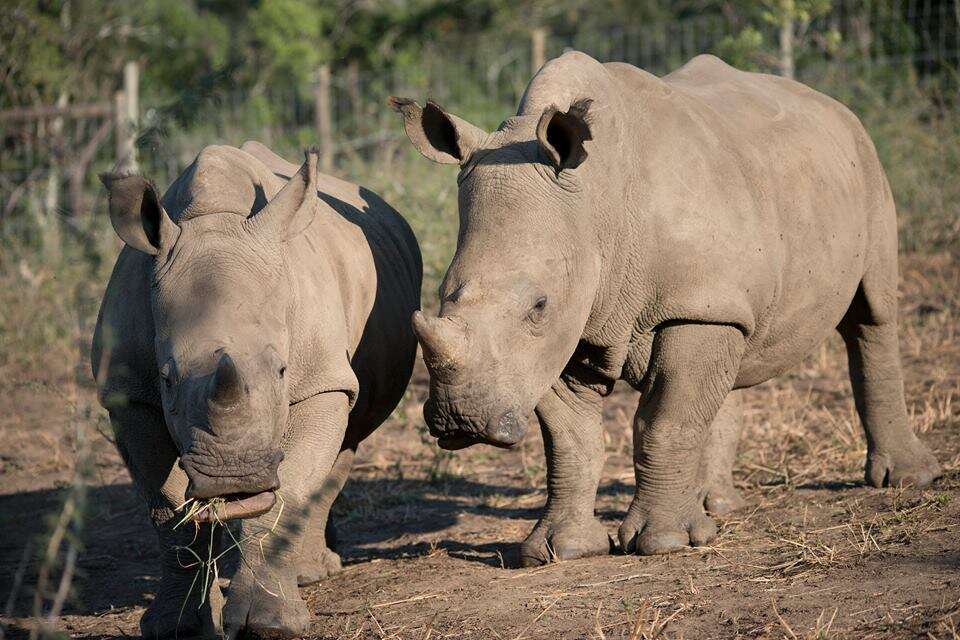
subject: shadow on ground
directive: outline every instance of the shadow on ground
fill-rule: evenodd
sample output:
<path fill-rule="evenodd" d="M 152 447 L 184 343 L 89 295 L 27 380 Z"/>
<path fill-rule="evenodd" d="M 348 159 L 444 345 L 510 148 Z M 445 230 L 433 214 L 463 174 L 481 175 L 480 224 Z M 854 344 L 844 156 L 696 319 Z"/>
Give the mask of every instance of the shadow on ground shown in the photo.
<path fill-rule="evenodd" d="M 497 567 L 517 565 L 516 542 L 474 544 L 453 540 L 407 542 L 403 539 L 442 531 L 456 524 L 464 515 L 482 515 L 500 519 L 536 519 L 540 508 L 503 508 L 477 504 L 479 496 L 496 495 L 515 497 L 534 491 L 516 487 L 480 483 L 458 478 L 438 482 L 420 479 L 351 479 L 334 515 L 338 551 L 346 563 L 358 563 L 376 558 L 391 559 L 426 556 L 441 549 L 448 555 Z M 155 537 L 144 507 L 131 484 L 91 487 L 87 489 L 78 563 L 72 596 L 64 608 L 64 615 L 96 615 L 109 610 L 148 605 L 159 579 L 159 561 Z M 71 488 L 62 488 L 0 495 L 0 529 L 7 534 L 7 543 L 0 547 L 0 598 L 6 601 L 14 586 L 14 576 L 20 571 L 24 577 L 15 600 L 14 617 L 29 616 L 44 544 L 60 515 Z M 8 635 L 16 636 L 16 629 L 8 628 Z"/>

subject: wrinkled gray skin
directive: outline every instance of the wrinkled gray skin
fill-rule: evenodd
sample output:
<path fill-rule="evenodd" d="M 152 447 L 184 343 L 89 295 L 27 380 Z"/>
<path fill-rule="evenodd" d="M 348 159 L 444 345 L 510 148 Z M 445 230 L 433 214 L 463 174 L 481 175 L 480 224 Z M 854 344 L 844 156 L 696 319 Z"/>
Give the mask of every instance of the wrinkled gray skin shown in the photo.
<path fill-rule="evenodd" d="M 415 314 L 414 323 L 432 378 L 425 416 L 441 447 L 457 448 L 481 442 L 510 447 L 522 438 L 528 413 L 536 411 L 547 451 L 549 497 L 542 518 L 520 548 L 524 565 L 609 552 L 608 534 L 593 513 L 603 460 L 601 401 L 621 378 L 642 392 L 633 430 L 637 492 L 618 533 L 621 549 L 650 555 L 710 542 L 717 528 L 704 509 L 723 514 L 742 504 L 730 478 L 741 423 L 736 389 L 757 385 L 794 367 L 836 328 L 846 341 L 856 404 L 868 438 L 866 478 L 869 485 L 925 485 L 940 473 L 935 459 L 910 430 L 905 409 L 897 337 L 897 244 L 894 202 L 874 148 L 858 119 L 839 103 L 791 80 L 739 71 L 710 56 L 700 56 L 662 79 L 623 63 L 602 64 L 575 51 L 545 64 L 528 86 L 516 114 L 490 134 L 430 104 L 422 109 L 409 99 L 391 99 L 413 144 L 432 161 L 460 164 L 458 247 L 440 290 L 439 318 Z"/>
<path fill-rule="evenodd" d="M 187 498 L 227 497 L 220 516 L 240 519 L 244 558 L 231 582 L 223 612 L 224 631 L 232 638 L 242 631 L 261 636 L 301 635 L 311 618 L 296 588 L 339 569 L 340 561 L 323 539 L 330 506 L 342 487 L 358 446 L 397 406 L 411 373 L 417 345 L 408 318 L 418 308 L 422 269 L 417 242 L 402 217 L 369 190 L 317 173 L 314 151 L 299 169 L 253 141 L 241 147 L 207 146 L 160 200 L 155 187 L 140 176 L 105 175 L 112 223 L 124 243 L 102 303 L 91 357 L 102 404 L 110 413 L 119 449 L 148 507 L 162 547 L 162 577 L 155 599 L 140 622 L 146 637 L 184 637 L 213 630 L 209 607 L 200 607 L 202 581 L 190 588 L 196 572 L 190 552 L 174 548 L 188 545 L 202 558 L 207 558 L 211 525 L 187 523 L 173 530 L 181 515 L 173 510 Z"/>

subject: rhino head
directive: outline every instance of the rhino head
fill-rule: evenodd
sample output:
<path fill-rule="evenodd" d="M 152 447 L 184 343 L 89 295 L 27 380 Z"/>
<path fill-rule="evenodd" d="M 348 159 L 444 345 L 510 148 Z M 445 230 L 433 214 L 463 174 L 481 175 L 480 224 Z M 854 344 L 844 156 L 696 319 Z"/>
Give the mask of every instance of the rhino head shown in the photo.
<path fill-rule="evenodd" d="M 480 442 L 509 448 L 524 437 L 528 417 L 539 400 L 560 375 L 576 349 L 594 302 L 600 276 L 600 252 L 591 220 L 598 198 L 583 174 L 588 154 L 584 144 L 592 139 L 589 100 L 577 101 L 562 109 L 550 105 L 537 114 L 510 118 L 490 134 L 428 102 L 423 109 L 409 99 L 391 98 L 391 105 L 402 115 L 407 136 L 424 156 L 438 163 L 460 164 L 458 204 L 460 227 L 456 251 L 440 288 L 440 316 L 430 318 L 417 311 L 412 319 L 431 376 L 430 395 L 423 412 L 431 433 L 442 448 L 457 449 Z"/>
<path fill-rule="evenodd" d="M 291 289 L 284 249 L 285 240 L 308 225 L 315 215 L 316 153 L 309 153 L 301 169 L 268 203 L 262 185 L 250 180 L 248 211 L 224 210 L 206 205 L 201 215 L 170 217 L 162 202 L 179 203 L 178 197 L 162 201 L 154 185 L 139 175 L 101 175 L 108 192 L 110 216 L 115 231 L 128 246 L 152 257 L 151 301 L 161 402 L 168 429 L 180 452 L 180 464 L 189 479 L 186 498 L 231 497 L 230 517 L 249 517 L 269 509 L 274 503 L 282 454 L 280 444 L 288 415 L 290 376 L 290 337 Z M 202 193 L 243 181 L 242 171 L 218 181 L 195 170 L 192 179 L 186 173 L 170 191 L 189 191 L 188 203 L 224 201 L 215 193 Z"/>

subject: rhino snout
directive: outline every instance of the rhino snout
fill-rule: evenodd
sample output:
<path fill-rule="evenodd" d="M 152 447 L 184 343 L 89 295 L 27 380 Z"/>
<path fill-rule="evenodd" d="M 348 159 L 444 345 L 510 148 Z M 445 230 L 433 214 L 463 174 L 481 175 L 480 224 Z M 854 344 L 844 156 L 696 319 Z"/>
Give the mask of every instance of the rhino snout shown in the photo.
<path fill-rule="evenodd" d="M 495 420 L 490 422 L 486 430 L 486 435 L 489 442 L 498 446 L 505 446 L 507 447 L 515 445 L 523 439 L 526 431 L 526 426 L 525 421 L 519 420 L 515 412 L 511 410 L 504 413 Z"/>
<path fill-rule="evenodd" d="M 431 397 L 424 406 L 424 418 L 430 433 L 437 441 L 442 449 L 455 450 L 482 443 L 505 448 L 512 447 L 522 440 L 526 431 L 526 423 L 517 417 L 516 411 L 508 410 L 499 414 L 494 412 L 494 417 L 486 420 L 479 415 L 462 413 L 453 408 L 438 404 Z"/>
<path fill-rule="evenodd" d="M 279 465 L 284 456 L 281 450 L 277 449 L 238 452 L 211 450 L 197 450 L 195 447 L 182 456 L 180 463 L 188 478 L 189 482 L 186 494 L 187 498 L 203 499 L 236 494 L 255 494 L 275 490 L 280 487 L 278 472 Z"/>

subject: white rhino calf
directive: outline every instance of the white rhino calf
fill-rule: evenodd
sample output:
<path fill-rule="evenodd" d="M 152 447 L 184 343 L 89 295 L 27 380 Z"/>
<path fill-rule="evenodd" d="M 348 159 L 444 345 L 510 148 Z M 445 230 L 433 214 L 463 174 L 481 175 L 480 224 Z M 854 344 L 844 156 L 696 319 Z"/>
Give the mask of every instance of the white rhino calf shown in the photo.
<path fill-rule="evenodd" d="M 490 134 L 428 103 L 424 109 L 407 99 L 392 98 L 412 142 L 429 160 L 458 164 L 460 230 L 456 253 L 441 287 L 440 317 L 413 316 L 432 379 L 425 417 L 441 447 L 453 449 L 483 442 L 509 447 L 521 440 L 530 411 L 539 417 L 547 454 L 549 495 L 542 518 L 520 547 L 523 564 L 609 552 L 608 533 L 593 513 L 603 460 L 601 401 L 621 378 L 642 392 L 634 424 L 635 496 L 618 534 L 622 550 L 654 555 L 711 541 L 717 529 L 703 509 L 724 512 L 740 504 L 730 476 L 740 427 L 735 390 L 759 384 L 795 366 L 835 328 L 846 342 L 856 405 L 867 434 L 866 480 L 870 485 L 926 485 L 940 473 L 937 462 L 911 431 L 905 409 L 897 337 L 897 231 L 893 198 L 873 145 L 857 118 L 841 104 L 794 81 L 736 70 L 713 56 L 700 56 L 662 79 L 622 62 L 605 64 L 573 51 L 546 64 L 529 83 L 516 114 Z"/>
<path fill-rule="evenodd" d="M 112 224 L 124 243 L 102 303 L 93 344 L 92 360 L 102 405 L 109 411 L 118 447 L 149 510 L 162 550 L 162 576 L 156 596 L 140 623 L 147 637 L 186 637 L 211 630 L 210 608 L 201 605 L 206 576 L 197 577 L 196 557 L 207 559 L 224 527 L 211 528 L 209 511 L 199 514 L 206 523 L 175 526 L 184 515 L 175 510 L 186 499 L 222 498 L 217 507 L 221 519 L 241 518 L 242 561 L 233 576 L 223 610 L 224 629 L 231 638 L 243 631 L 256 636 L 292 636 L 301 634 L 311 618 L 296 586 L 317 580 L 340 567 L 339 558 L 323 543 L 329 509 L 344 483 L 359 443 L 384 421 L 400 400 L 410 376 L 417 346 L 408 318 L 418 308 L 422 270 L 417 241 L 401 216 L 369 190 L 317 173 L 317 153 L 309 152 L 301 168 L 286 162 L 258 143 L 248 142 L 241 147 L 207 146 L 161 198 L 152 184 L 138 175 L 104 175 Z"/>

